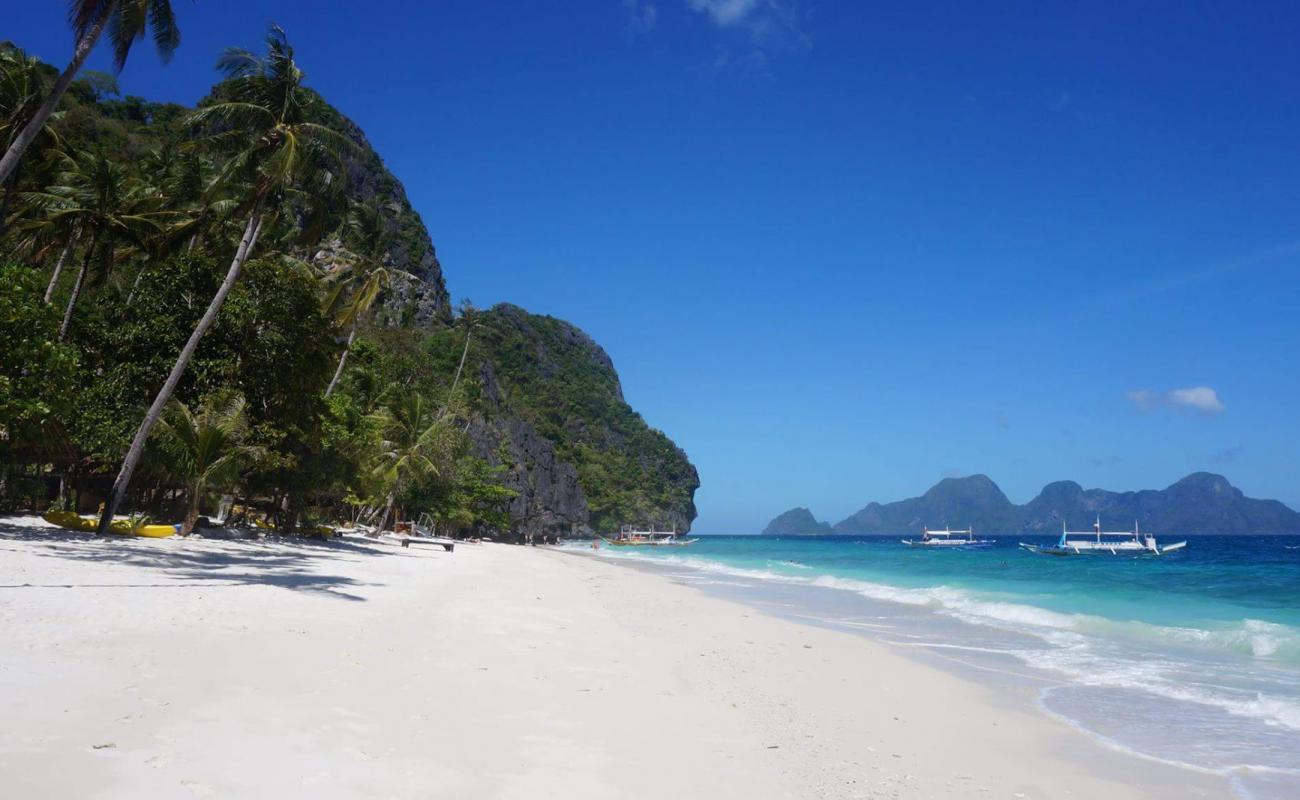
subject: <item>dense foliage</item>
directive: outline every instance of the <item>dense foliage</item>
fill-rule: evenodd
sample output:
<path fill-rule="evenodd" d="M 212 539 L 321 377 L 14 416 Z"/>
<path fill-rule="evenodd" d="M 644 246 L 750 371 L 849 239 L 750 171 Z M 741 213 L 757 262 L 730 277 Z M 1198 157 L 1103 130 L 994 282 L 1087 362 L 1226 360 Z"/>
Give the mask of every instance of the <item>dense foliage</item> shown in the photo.
<path fill-rule="evenodd" d="M 683 453 L 627 405 L 608 356 L 576 327 L 510 306 L 452 314 L 427 231 L 359 129 L 305 85 L 284 32 L 271 29 L 265 56 L 229 50 L 218 64 L 225 76 L 195 109 L 119 96 L 112 76 L 84 72 L 70 86 L 0 197 L 0 278 L 0 503 L 34 505 L 55 503 L 91 512 L 123 485 L 122 510 L 188 523 L 229 507 L 265 518 L 282 529 L 315 531 L 317 523 L 363 518 L 375 523 L 419 519 L 443 532 L 610 530 L 624 523 L 690 525 L 698 477 Z M 0 45 L 0 137 L 20 129 L 59 74 L 10 45 Z M 541 497 L 539 486 L 556 482 L 557 469 L 577 485 L 566 495 Z"/>
<path fill-rule="evenodd" d="M 408 232 L 412 215 L 403 199 L 376 200 L 374 185 L 349 192 L 347 159 L 356 148 L 337 112 L 304 87 L 286 38 L 273 28 L 266 58 L 231 50 L 220 62 L 228 77 L 196 111 L 116 94 L 110 77 L 85 73 L 71 85 L 4 196 L 0 301 L 0 492 L 10 503 L 55 503 L 91 511 L 102 502 L 149 404 L 172 371 L 179 376 L 126 490 L 124 509 L 192 523 L 201 512 L 215 514 L 221 494 L 237 495 L 236 505 L 289 530 L 360 515 L 415 518 L 422 515 L 446 532 L 507 527 L 504 506 L 511 496 L 491 465 L 473 455 L 464 431 L 464 406 L 452 398 L 449 376 L 421 357 L 421 331 L 372 327 L 369 308 L 384 301 L 394 248 L 419 249 Z M 0 46 L 0 133 L 18 129 L 56 73 L 10 45 Z M 337 394 L 325 392 L 351 332 L 361 356 Z M 424 409 L 402 438 L 394 425 L 413 404 Z M 243 236 L 249 253 L 236 270 L 227 267 Z M 193 334 L 210 307 L 216 315 L 199 337 Z M 196 342 L 187 361 L 176 360 L 191 339 Z"/>

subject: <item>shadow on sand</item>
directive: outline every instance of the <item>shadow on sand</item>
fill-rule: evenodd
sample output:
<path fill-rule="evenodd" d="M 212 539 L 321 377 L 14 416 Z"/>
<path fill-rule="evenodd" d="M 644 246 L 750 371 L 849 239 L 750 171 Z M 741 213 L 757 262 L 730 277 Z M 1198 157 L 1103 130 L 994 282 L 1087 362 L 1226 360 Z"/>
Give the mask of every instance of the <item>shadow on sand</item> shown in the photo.
<path fill-rule="evenodd" d="M 33 524 L 32 518 L 0 518 L 0 550 L 16 550 L 1 543 L 8 541 L 40 542 L 43 546 L 38 550 L 24 550 L 46 557 L 116 564 L 151 570 L 149 577 L 165 576 L 179 582 L 138 583 L 26 584 L 7 582 L 0 576 L 0 589 L 35 588 L 117 588 L 150 587 L 178 589 L 250 585 L 273 586 L 296 591 L 316 592 L 344 600 L 363 602 L 365 598 L 346 589 L 377 584 L 360 582 L 339 571 L 360 558 L 393 556 L 381 549 L 347 542 L 321 542 L 297 539 L 239 540 L 205 540 L 211 547 L 185 549 L 186 540 L 148 540 L 119 537 L 107 537 Z"/>

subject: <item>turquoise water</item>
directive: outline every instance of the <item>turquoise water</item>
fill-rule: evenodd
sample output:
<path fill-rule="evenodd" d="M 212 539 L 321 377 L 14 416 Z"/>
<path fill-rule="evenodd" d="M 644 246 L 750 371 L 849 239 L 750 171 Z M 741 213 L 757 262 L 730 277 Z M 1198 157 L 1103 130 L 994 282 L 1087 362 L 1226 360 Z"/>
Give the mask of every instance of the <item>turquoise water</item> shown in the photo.
<path fill-rule="evenodd" d="M 944 551 L 910 549 L 893 538 L 704 537 L 690 548 L 603 549 L 600 554 L 663 570 L 704 590 L 762 603 L 765 598 L 791 614 L 942 655 L 946 660 L 1037 681 L 1043 708 L 1114 745 L 1172 763 L 1228 775 L 1243 797 L 1300 797 L 1300 537 L 1192 537 L 1186 550 L 1163 557 L 1048 557 L 1018 550 L 1017 541 L 1050 541 L 1025 537 L 1003 540 L 992 548 Z"/>

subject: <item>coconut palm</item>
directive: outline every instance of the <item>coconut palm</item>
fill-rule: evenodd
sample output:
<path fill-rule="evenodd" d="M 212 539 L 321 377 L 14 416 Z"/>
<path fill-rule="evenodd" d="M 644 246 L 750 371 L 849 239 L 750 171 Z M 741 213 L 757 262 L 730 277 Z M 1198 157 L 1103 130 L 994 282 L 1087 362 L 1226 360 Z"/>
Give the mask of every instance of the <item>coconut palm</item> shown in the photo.
<path fill-rule="evenodd" d="M 0 45 L 0 145 L 7 149 L 36 112 L 44 95 L 44 80 L 40 61 L 15 47 Z M 0 233 L 5 229 L 19 173 L 15 168 L 0 185 L 4 193 L 3 202 L 0 206 Z"/>
<path fill-rule="evenodd" d="M 43 128 L 103 32 L 107 29 L 114 54 L 114 66 L 119 71 L 123 68 L 134 43 L 150 31 L 158 54 L 167 61 L 180 42 L 180 34 L 169 0 L 70 0 L 68 18 L 74 34 L 74 53 L 71 61 L 56 81 L 51 91 L 9 145 L 0 163 L 0 184 L 4 183 L 15 170 L 23 154 Z"/>
<path fill-rule="evenodd" d="M 241 49 L 227 50 L 218 61 L 218 68 L 228 76 L 219 98 L 189 115 L 191 126 L 217 131 L 210 137 L 219 146 L 229 146 L 233 150 L 214 183 L 218 189 L 232 185 L 245 187 L 246 225 L 224 279 L 181 352 L 145 416 L 130 445 L 99 523 L 100 533 L 106 532 L 131 478 L 152 429 L 177 386 L 200 341 L 212 324 L 256 245 L 265 219 L 292 190 L 319 197 L 336 193 L 342 176 L 341 151 L 353 146 L 352 141 L 321 122 L 325 117 L 323 100 L 303 85 L 304 75 L 295 62 L 292 49 L 282 29 L 273 25 L 267 37 L 267 53 L 263 58 Z"/>
<path fill-rule="evenodd" d="M 61 269 L 63 260 L 78 236 L 88 236 L 80 268 L 66 307 L 59 335 L 60 340 L 65 338 L 88 273 L 94 266 L 98 282 L 105 280 L 111 270 L 120 245 L 142 247 L 147 233 L 159 231 L 161 217 L 146 187 L 127 171 L 126 166 L 109 158 L 102 149 L 72 154 L 62 153 L 55 184 L 40 191 L 22 193 L 23 203 L 41 215 L 21 226 L 37 234 L 49 230 L 72 229 L 56 272 Z M 56 275 L 47 294 L 51 292 Z"/>
<path fill-rule="evenodd" d="M 338 325 L 349 331 L 345 346 L 333 376 L 325 392 L 326 399 L 332 395 L 342 375 L 361 320 L 367 316 L 382 293 L 397 275 L 414 278 L 410 274 L 387 266 L 385 262 L 394 238 L 388 219 L 399 211 L 394 203 L 354 203 L 347 221 L 347 228 L 353 240 L 352 251 L 342 266 L 325 277 L 327 282 L 334 285 L 325 302 L 327 312 L 332 312 Z"/>
<path fill-rule="evenodd" d="M 244 444 L 249 428 L 246 412 L 246 402 L 241 394 L 210 395 L 203 399 L 197 413 L 175 399 L 169 403 L 154 432 L 154 440 L 162 451 L 171 474 L 184 483 L 186 494 L 186 511 L 181 530 L 182 535 L 190 534 L 198 517 L 202 500 L 209 492 L 229 488 L 238 481 L 240 468 L 266 456 L 265 448 Z"/>
<path fill-rule="evenodd" d="M 396 500 L 416 479 L 441 475 L 445 467 L 441 458 L 452 451 L 454 432 L 440 415 L 436 415 L 422 394 L 411 390 L 400 394 L 397 401 L 381 409 L 372 416 L 381 433 L 382 439 L 373 462 L 372 476 L 387 488 L 384 512 L 378 529 L 383 530 L 392 516 Z"/>
<path fill-rule="evenodd" d="M 479 325 L 478 312 L 467 298 L 461 305 L 460 315 L 457 321 L 457 327 L 464 331 L 464 340 L 462 352 L 448 395 L 447 401 L 443 410 L 443 416 L 447 415 L 452 407 L 456 389 L 461 378 L 470 346 L 473 330 Z"/>

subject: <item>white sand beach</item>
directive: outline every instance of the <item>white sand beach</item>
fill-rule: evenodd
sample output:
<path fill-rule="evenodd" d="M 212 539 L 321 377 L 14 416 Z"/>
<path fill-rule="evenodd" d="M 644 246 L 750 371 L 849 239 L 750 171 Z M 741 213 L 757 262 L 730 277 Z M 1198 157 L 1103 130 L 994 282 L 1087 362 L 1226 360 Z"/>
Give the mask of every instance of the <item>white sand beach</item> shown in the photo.
<path fill-rule="evenodd" d="M 1231 796 L 1224 780 L 1112 751 L 1034 708 L 1032 695 L 996 690 L 923 664 L 871 639 L 777 619 L 655 575 L 572 553 L 491 544 L 458 546 L 454 553 L 368 544 L 124 539 L 102 540 L 57 530 L 34 518 L 0 518 L 0 788 L 11 798 L 299 797 L 542 798 L 1186 798 Z"/>

